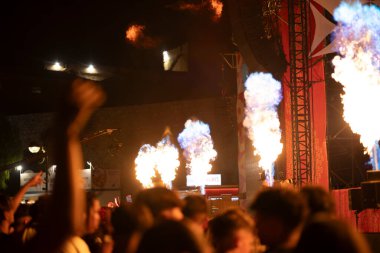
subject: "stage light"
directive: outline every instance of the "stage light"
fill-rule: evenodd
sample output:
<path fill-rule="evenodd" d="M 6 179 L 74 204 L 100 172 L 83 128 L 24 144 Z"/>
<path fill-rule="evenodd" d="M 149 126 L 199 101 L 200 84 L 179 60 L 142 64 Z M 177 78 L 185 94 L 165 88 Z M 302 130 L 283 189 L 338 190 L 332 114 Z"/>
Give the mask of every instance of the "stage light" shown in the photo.
<path fill-rule="evenodd" d="M 91 64 L 85 69 L 85 73 L 91 74 L 95 74 L 98 73 L 97 69 L 95 68 L 93 64 Z"/>
<path fill-rule="evenodd" d="M 62 65 L 61 64 L 59 61 L 57 61 L 53 64 L 50 64 L 46 66 L 47 69 L 51 71 L 57 71 L 59 72 L 67 70 L 65 69 L 67 68 Z"/>
<path fill-rule="evenodd" d="M 163 51 L 162 56 L 163 54 L 163 65 L 165 71 L 170 70 L 171 60 L 170 56 L 168 51 Z"/>
<path fill-rule="evenodd" d="M 166 63 L 170 60 L 170 57 L 168 51 L 163 51 L 163 62 Z"/>
<path fill-rule="evenodd" d="M 162 51 L 162 59 L 163 69 L 166 71 L 173 71 L 184 72 L 188 71 L 188 48 L 187 44 L 185 44 L 178 46 L 178 47 L 167 50 Z"/>
<path fill-rule="evenodd" d="M 94 168 L 91 162 L 89 161 L 86 162 L 86 163 L 89 167 L 89 169 L 94 169 Z"/>
<path fill-rule="evenodd" d="M 21 171 L 23 167 L 20 165 L 18 166 L 16 166 L 15 169 L 19 171 Z"/>
<path fill-rule="evenodd" d="M 55 62 L 52 66 L 51 70 L 56 71 L 64 71 L 67 69 L 61 65 L 60 62 L 56 61 L 58 62 Z"/>
<path fill-rule="evenodd" d="M 42 147 L 40 147 L 36 145 L 32 145 L 28 147 L 29 152 L 34 154 L 39 152 L 41 148 Z"/>

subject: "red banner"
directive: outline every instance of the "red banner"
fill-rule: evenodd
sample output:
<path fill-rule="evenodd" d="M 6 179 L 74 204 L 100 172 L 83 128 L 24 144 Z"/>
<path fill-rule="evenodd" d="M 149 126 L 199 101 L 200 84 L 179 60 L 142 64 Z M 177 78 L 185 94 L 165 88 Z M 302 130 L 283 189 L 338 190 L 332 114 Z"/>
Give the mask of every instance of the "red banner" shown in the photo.
<path fill-rule="evenodd" d="M 326 97 L 325 90 L 324 63 L 321 55 L 317 57 L 310 58 L 309 66 L 312 66 L 309 71 L 311 81 L 313 81 L 309 92 L 310 98 L 310 115 L 312 134 L 312 166 L 313 184 L 318 184 L 328 189 L 329 184 L 328 175 L 328 166 L 326 140 Z M 286 163 L 286 178 L 293 178 L 293 171 L 292 128 L 291 106 L 290 79 L 290 70 L 289 65 L 282 81 L 283 85 L 283 105 L 284 125 L 285 129 L 283 131 L 285 143 Z M 287 60 L 289 63 L 289 29 L 287 19 L 288 21 L 288 1 L 282 1 L 282 7 L 280 11 L 280 18 L 279 22 L 282 39 L 283 49 Z M 315 23 L 313 15 L 310 15 L 309 30 L 309 36 L 308 41 L 311 43 L 315 29 Z M 304 54 L 310 54 L 307 50 Z"/>

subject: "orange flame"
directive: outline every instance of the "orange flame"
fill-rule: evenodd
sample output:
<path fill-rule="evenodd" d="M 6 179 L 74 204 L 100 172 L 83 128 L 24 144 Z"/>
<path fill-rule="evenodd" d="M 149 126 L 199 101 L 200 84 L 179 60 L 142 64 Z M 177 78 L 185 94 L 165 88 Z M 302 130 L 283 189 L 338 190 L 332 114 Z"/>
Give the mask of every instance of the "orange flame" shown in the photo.
<path fill-rule="evenodd" d="M 158 46 L 161 41 L 161 39 L 156 37 L 151 37 L 144 34 L 145 26 L 141 25 L 132 25 L 127 29 L 126 34 L 126 40 L 132 44 L 137 47 L 148 48 L 153 48 Z"/>
<path fill-rule="evenodd" d="M 133 25 L 129 27 L 126 32 L 126 39 L 134 43 L 140 38 L 143 36 L 143 31 L 145 28 L 145 26 L 139 25 Z"/>
<path fill-rule="evenodd" d="M 177 171 L 180 164 L 179 159 L 179 154 L 177 148 L 171 143 L 170 139 L 171 131 L 167 129 L 165 132 L 165 136 L 156 146 L 152 146 L 148 144 L 143 145 L 140 149 L 138 155 L 135 160 L 135 167 L 136 179 L 140 181 L 144 188 L 150 188 L 154 186 L 156 180 L 160 179 L 163 184 L 168 188 L 172 189 L 172 182 L 176 177 Z"/>
<path fill-rule="evenodd" d="M 190 3 L 182 1 L 177 2 L 176 4 L 170 5 L 168 7 L 178 10 L 183 11 L 187 11 L 198 12 L 207 9 L 214 13 L 213 17 L 214 21 L 216 21 L 221 17 L 223 9 L 223 3 L 219 0 L 206 0 L 208 1 L 203 1 L 200 3 Z"/>
<path fill-rule="evenodd" d="M 215 14 L 214 18 L 217 20 L 218 19 L 221 17 L 223 9 L 223 3 L 219 0 L 210 0 L 210 5 Z"/>

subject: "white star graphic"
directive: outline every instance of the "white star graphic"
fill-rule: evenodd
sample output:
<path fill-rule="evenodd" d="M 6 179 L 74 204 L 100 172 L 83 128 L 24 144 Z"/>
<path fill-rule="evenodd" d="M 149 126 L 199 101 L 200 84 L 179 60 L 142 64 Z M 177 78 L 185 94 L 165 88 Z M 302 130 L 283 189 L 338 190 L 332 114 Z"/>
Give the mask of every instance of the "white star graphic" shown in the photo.
<path fill-rule="evenodd" d="M 339 0 L 315 0 L 310 2 L 310 6 L 315 20 L 316 25 L 310 52 L 310 56 L 313 57 L 320 56 L 326 54 L 333 53 L 334 41 L 333 41 L 320 50 L 314 53 L 315 50 L 326 37 L 332 32 L 335 27 L 335 24 L 326 18 L 316 7 L 315 2 L 321 6 L 332 15 L 334 11 L 339 5 L 343 1 Z M 363 4 L 371 3 L 380 6 L 380 0 L 374 0 L 372 1 L 364 0 L 359 1 Z M 354 0 L 347 0 L 344 2 L 357 2 Z"/>

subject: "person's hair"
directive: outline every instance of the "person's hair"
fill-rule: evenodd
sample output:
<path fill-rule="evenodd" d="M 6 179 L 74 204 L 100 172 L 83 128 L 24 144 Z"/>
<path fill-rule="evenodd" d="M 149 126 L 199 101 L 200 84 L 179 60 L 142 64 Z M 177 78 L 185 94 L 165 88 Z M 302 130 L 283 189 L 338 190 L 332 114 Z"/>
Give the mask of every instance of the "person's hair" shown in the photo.
<path fill-rule="evenodd" d="M 250 206 L 250 211 L 257 212 L 268 217 L 273 217 L 277 218 L 282 221 L 288 231 L 293 230 L 303 222 L 306 216 L 306 209 L 304 200 L 298 192 L 292 189 L 288 188 L 273 187 L 269 187 L 258 193 L 258 194 Z"/>
<path fill-rule="evenodd" d="M 136 197 L 134 201 L 135 205 L 140 207 L 144 206 L 148 208 L 154 218 L 160 217 L 161 212 L 167 209 L 178 207 L 181 208 L 182 206 L 182 202 L 176 194 L 172 191 L 164 187 L 153 187 L 155 188 L 146 189 L 140 192 Z"/>
<path fill-rule="evenodd" d="M 323 213 L 327 214 L 332 215 L 335 213 L 335 204 L 333 199 L 329 193 L 325 189 L 320 186 L 306 186 L 302 188 L 300 192 L 302 197 L 304 198 L 308 208 L 309 216 L 312 216 L 318 213 Z"/>
<path fill-rule="evenodd" d="M 126 252 L 126 248 L 127 249 L 133 235 L 142 233 L 150 227 L 152 223 L 152 218 L 149 212 L 142 208 L 138 209 L 134 206 L 130 205 L 123 205 L 118 207 L 113 210 L 111 218 L 111 222 L 113 230 L 114 248 L 113 253 L 122 252 Z"/>
<path fill-rule="evenodd" d="M 235 234 L 239 229 L 245 229 L 249 231 L 253 231 L 253 221 L 247 213 L 240 209 L 236 208 L 226 211 L 212 219 L 209 223 L 208 231 L 209 239 L 211 244 L 214 248 L 216 253 L 221 252 L 225 252 L 234 248 L 235 246 Z"/>
<path fill-rule="evenodd" d="M 200 214 L 207 214 L 207 202 L 205 198 L 205 197 L 197 195 L 189 195 L 184 198 L 184 205 L 182 209 L 182 211 L 185 217 L 189 218 L 193 218 L 195 215 Z"/>
<path fill-rule="evenodd" d="M 0 222 L 4 220 L 5 220 L 5 216 L 4 212 L 12 210 L 11 209 L 11 203 L 9 197 L 4 194 L 0 194 Z"/>
<path fill-rule="evenodd" d="M 15 220 L 16 220 L 23 217 L 28 216 L 30 216 L 30 206 L 32 205 L 24 204 L 20 204 L 16 211 L 14 215 Z"/>
<path fill-rule="evenodd" d="M 324 215 L 319 215 L 314 219 L 304 227 L 304 228 L 297 246 L 294 253 L 311 253 L 328 252 L 351 253 L 370 253 L 369 247 L 364 238 L 348 224 L 346 222 L 336 219 L 330 217 L 332 216 Z"/>
<path fill-rule="evenodd" d="M 86 221 L 85 223 L 87 227 L 89 223 L 89 217 L 90 211 L 94 203 L 94 201 L 98 200 L 96 194 L 90 191 L 88 192 L 86 192 L 86 204 L 85 208 L 86 214 Z"/>
<path fill-rule="evenodd" d="M 48 207 L 51 200 L 51 196 L 49 195 L 41 195 L 36 202 L 30 206 L 30 211 L 29 211 L 31 218 L 32 216 L 32 221 L 34 225 L 39 224 L 42 222 L 43 218 L 47 216 L 48 214 Z"/>
<path fill-rule="evenodd" d="M 153 252 L 160 253 L 175 253 L 179 252 L 194 253 L 199 253 L 204 252 L 204 246 L 187 226 L 183 223 L 179 221 L 169 220 L 165 220 L 158 223 L 146 232 L 144 234 L 137 249 L 137 253 L 149 253 Z"/>

